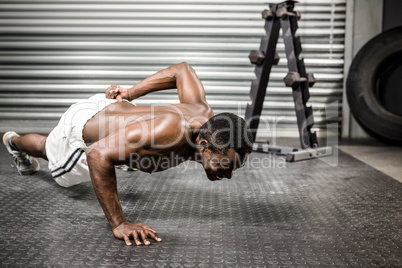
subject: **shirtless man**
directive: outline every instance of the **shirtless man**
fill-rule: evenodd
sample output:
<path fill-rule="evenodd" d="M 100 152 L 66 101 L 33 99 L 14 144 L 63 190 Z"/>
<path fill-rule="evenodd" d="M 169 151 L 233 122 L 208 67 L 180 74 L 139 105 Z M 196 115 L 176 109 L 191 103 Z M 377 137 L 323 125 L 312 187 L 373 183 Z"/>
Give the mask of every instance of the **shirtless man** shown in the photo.
<path fill-rule="evenodd" d="M 21 175 L 29 175 L 39 170 L 39 165 L 35 157 L 40 157 L 49 161 L 49 167 L 56 182 L 62 186 L 67 187 L 86 181 L 91 180 L 100 204 L 116 237 L 124 240 L 127 245 L 131 245 L 130 237 L 132 237 L 137 245 L 150 245 L 149 237 L 159 242 L 161 240 L 150 226 L 142 224 L 133 224 L 126 221 L 118 198 L 115 169 L 115 165 L 125 165 L 150 173 L 164 170 L 177 165 L 184 161 L 190 160 L 199 162 L 205 170 L 207 177 L 212 181 L 224 178 L 231 178 L 234 170 L 243 165 L 252 149 L 252 134 L 245 121 L 234 114 L 225 113 L 214 116 L 213 111 L 206 101 L 204 88 L 192 67 L 185 63 L 179 63 L 157 72 L 129 89 L 114 85 L 107 89 L 106 94 L 98 94 L 85 101 L 72 105 L 61 118 L 59 123 L 47 137 L 36 134 L 21 136 L 11 131 L 4 134 L 3 141 L 14 160 L 16 166 Z M 136 106 L 129 102 L 154 91 L 177 88 L 180 104 L 165 106 Z M 160 161 L 162 158 L 170 161 Z"/>

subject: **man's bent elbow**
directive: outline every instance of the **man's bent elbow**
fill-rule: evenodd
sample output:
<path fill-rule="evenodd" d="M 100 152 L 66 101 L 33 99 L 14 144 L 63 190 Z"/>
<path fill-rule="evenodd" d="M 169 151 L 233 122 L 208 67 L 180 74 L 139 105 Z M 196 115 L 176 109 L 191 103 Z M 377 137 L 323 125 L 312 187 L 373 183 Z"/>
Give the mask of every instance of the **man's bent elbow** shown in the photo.
<path fill-rule="evenodd" d="M 192 72 L 195 70 L 186 62 L 182 62 L 177 64 L 175 64 L 177 73 L 181 73 L 190 71 Z"/>

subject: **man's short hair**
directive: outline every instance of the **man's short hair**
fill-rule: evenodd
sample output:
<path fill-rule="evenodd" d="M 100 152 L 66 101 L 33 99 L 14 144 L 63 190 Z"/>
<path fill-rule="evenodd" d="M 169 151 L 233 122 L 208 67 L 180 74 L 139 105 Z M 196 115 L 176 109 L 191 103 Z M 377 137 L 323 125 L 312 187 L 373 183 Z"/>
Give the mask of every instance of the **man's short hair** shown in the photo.
<path fill-rule="evenodd" d="M 209 148 L 214 152 L 220 151 L 221 152 L 226 153 L 229 148 L 233 148 L 239 155 L 242 160 L 245 155 L 252 152 L 253 136 L 250 128 L 244 119 L 232 113 L 220 113 L 210 118 L 200 129 L 200 137 L 203 138 L 209 142 Z"/>

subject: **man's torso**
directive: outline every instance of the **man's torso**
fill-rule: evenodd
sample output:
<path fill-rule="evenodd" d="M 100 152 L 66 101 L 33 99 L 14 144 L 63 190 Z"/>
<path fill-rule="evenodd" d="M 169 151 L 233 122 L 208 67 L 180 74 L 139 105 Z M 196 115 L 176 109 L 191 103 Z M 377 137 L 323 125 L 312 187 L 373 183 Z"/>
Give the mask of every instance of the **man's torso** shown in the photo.
<path fill-rule="evenodd" d="M 140 127 L 148 127 L 163 133 L 163 137 L 159 134 L 151 138 L 156 141 L 149 146 L 145 146 L 138 150 L 123 162 L 128 165 L 146 172 L 155 172 L 164 170 L 179 164 L 185 160 L 183 157 L 190 148 L 194 135 L 197 131 L 213 114 L 212 109 L 206 104 L 181 104 L 162 106 L 135 106 L 127 102 L 120 102 L 111 104 L 97 114 L 86 123 L 83 130 L 83 136 L 84 140 L 87 144 L 96 142 L 122 129 L 128 129 L 134 125 Z M 128 146 L 123 142 L 115 145 L 121 147 Z M 169 137 L 169 143 L 159 142 L 166 139 L 165 137 Z M 152 135 L 152 132 L 143 135 Z"/>

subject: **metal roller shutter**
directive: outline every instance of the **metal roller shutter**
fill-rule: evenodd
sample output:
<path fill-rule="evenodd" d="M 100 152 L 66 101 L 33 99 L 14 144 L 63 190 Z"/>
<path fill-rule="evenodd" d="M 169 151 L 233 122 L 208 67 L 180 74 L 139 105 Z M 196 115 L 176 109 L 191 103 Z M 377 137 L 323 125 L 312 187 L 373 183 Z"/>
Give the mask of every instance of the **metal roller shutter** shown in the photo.
<path fill-rule="evenodd" d="M 193 2 L 181 0 L 121 0 L 113 2 L 102 0 L 70 1 L 13 0 L 0 2 L 0 131 L 15 129 L 19 131 L 47 133 L 56 125 L 58 119 L 68 106 L 95 93 L 103 92 L 111 84 L 131 86 L 158 70 L 178 62 L 186 61 L 194 67 L 204 84 L 209 102 L 216 113 L 227 111 L 242 115 L 249 98 L 250 82 L 255 79 L 254 66 L 249 63 L 248 56 L 250 50 L 258 49 L 261 37 L 265 35 L 261 11 L 267 8 L 265 1 L 249 0 L 234 0 L 228 1 L 206 0 Z M 336 101 L 341 102 L 342 94 L 345 18 L 346 0 L 303 0 L 296 5 L 298 11 L 302 12 L 298 33 L 302 37 L 303 53 L 308 72 L 314 73 L 318 81 L 311 90 L 310 103 L 314 109 L 322 109 L 326 104 Z M 263 114 L 268 123 L 275 123 L 280 136 L 298 136 L 296 121 L 290 89 L 285 87 L 282 80 L 287 72 L 283 41 L 279 38 L 278 51 L 281 58 L 278 66 L 274 66 L 268 88 Z M 135 101 L 139 105 L 174 103 L 178 101 L 176 90 L 170 90 L 151 94 Z M 259 137 L 272 135 L 272 129 L 261 123 Z M 324 129 L 326 121 L 315 115 L 317 129 Z"/>

